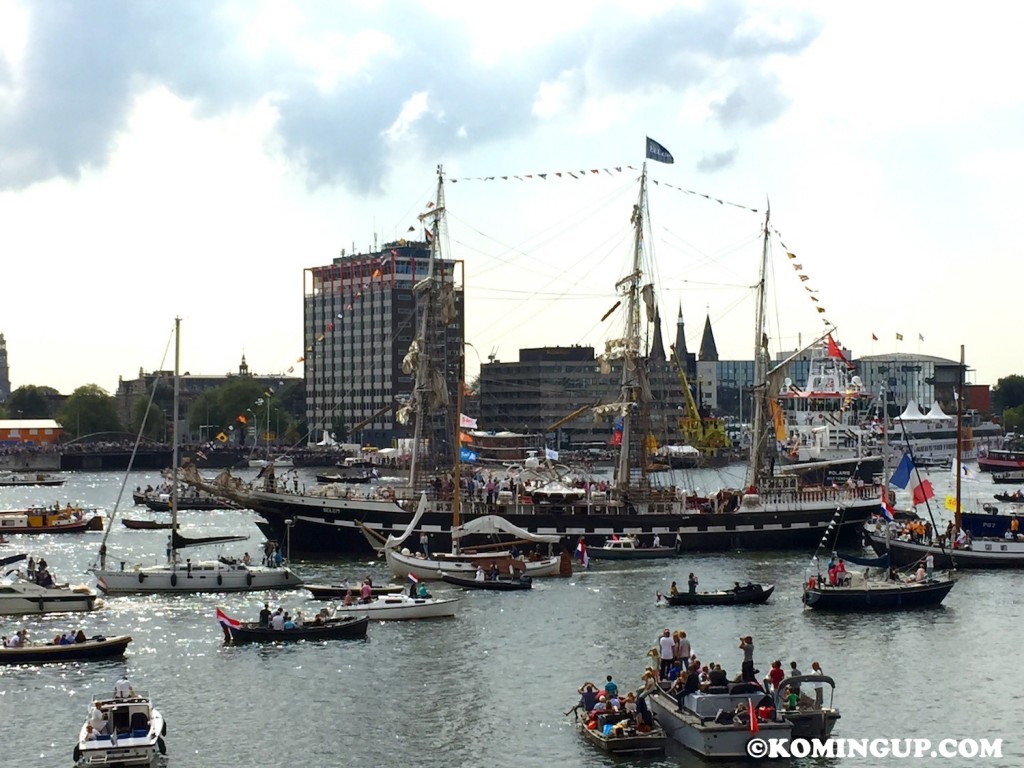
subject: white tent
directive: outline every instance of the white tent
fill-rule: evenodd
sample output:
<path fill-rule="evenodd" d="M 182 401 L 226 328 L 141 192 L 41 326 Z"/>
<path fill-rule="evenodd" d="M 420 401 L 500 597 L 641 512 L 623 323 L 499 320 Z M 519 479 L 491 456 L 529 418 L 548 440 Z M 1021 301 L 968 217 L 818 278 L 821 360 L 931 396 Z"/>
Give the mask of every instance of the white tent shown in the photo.
<path fill-rule="evenodd" d="M 897 419 L 907 421 L 920 421 L 925 419 L 926 417 L 920 410 L 915 400 L 910 400 L 907 405 L 904 411 Z"/>
<path fill-rule="evenodd" d="M 941 408 L 937 401 L 934 400 L 930 410 L 926 416 L 927 419 L 932 420 L 953 420 L 955 417 L 946 414 Z"/>

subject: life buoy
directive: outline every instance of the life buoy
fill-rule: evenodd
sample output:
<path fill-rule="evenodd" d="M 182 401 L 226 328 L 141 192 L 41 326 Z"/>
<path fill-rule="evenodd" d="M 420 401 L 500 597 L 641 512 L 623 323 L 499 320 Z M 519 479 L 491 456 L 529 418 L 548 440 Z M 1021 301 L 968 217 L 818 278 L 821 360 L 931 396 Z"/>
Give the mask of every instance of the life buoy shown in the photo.
<path fill-rule="evenodd" d="M 248 586 L 251 586 L 253 582 L 253 575 L 251 571 L 247 573 L 246 578 L 246 582 Z"/>
<path fill-rule="evenodd" d="M 177 575 L 176 573 L 172 573 L 170 577 L 170 582 L 171 586 L 176 586 L 177 584 Z"/>
<path fill-rule="evenodd" d="M 217 578 L 217 582 L 218 586 L 222 585 L 223 581 L 222 574 L 218 573 Z"/>

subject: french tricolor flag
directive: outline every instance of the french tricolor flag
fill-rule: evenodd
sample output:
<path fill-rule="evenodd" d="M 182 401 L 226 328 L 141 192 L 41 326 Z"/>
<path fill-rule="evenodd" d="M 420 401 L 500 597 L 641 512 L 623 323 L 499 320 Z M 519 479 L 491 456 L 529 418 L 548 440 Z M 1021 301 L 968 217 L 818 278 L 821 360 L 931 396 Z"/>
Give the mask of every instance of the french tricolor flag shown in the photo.
<path fill-rule="evenodd" d="M 581 537 L 578 542 L 576 549 L 576 555 L 583 567 L 588 569 L 589 565 L 589 557 L 587 553 L 585 540 Z"/>
<path fill-rule="evenodd" d="M 885 498 L 882 498 L 880 503 L 881 507 L 880 511 L 882 515 L 888 522 L 892 522 L 894 519 L 894 509 L 889 504 Z"/>

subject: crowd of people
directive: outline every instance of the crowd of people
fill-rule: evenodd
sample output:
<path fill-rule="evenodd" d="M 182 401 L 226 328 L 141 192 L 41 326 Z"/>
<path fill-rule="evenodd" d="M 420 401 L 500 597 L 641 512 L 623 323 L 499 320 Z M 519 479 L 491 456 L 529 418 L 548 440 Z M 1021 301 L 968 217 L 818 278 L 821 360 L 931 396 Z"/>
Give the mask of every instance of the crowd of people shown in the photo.
<path fill-rule="evenodd" d="M 41 557 L 38 562 L 35 561 L 34 556 L 30 556 L 26 568 L 25 576 L 26 580 L 47 589 L 54 588 L 56 581 L 53 575 L 49 570 L 47 561 Z"/>
<path fill-rule="evenodd" d="M 767 677 L 762 681 L 758 681 L 754 660 L 754 644 L 752 636 L 740 636 L 738 647 L 742 653 L 741 672 L 731 679 L 720 663 L 702 664 L 684 630 L 672 631 L 666 628 L 648 653 L 651 663 L 641 677 L 645 691 L 653 691 L 657 686 L 667 691 L 676 698 L 677 704 L 682 709 L 685 696 L 695 693 L 717 693 L 736 692 L 736 684 L 746 686 L 742 692 L 762 695 L 773 699 L 780 694 L 788 709 L 807 708 L 821 709 L 824 683 L 814 682 L 814 701 L 807 697 L 802 700 L 799 682 L 780 689 L 783 681 L 802 675 L 795 660 L 790 662 L 788 673 L 784 670 L 781 660 L 774 661 Z M 814 661 L 811 666 L 813 675 L 824 675 L 820 662 Z"/>
<path fill-rule="evenodd" d="M 71 645 L 86 642 L 88 639 L 82 629 L 74 630 L 69 629 L 65 633 L 56 635 L 49 644 L 52 645 Z M 10 637 L 4 636 L 0 639 L 0 645 L 5 648 L 21 648 L 30 645 L 27 629 L 20 629 L 15 634 Z"/>

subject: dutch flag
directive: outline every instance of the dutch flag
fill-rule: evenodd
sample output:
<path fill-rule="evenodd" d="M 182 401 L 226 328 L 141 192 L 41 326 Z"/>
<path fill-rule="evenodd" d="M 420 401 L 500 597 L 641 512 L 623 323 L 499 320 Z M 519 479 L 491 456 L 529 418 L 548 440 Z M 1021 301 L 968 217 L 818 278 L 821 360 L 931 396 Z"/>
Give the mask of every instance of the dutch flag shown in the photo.
<path fill-rule="evenodd" d="M 585 568 L 589 568 L 589 557 L 586 550 L 585 540 L 581 537 L 578 542 L 576 549 L 576 554 L 582 566 Z"/>
<path fill-rule="evenodd" d="M 894 519 L 893 509 L 888 503 L 884 497 L 880 502 L 881 508 L 881 514 L 888 522 L 892 522 Z"/>
<path fill-rule="evenodd" d="M 216 617 L 220 624 L 226 629 L 238 629 L 242 626 L 241 622 L 228 616 L 219 608 L 216 611 Z"/>
<path fill-rule="evenodd" d="M 414 573 L 410 572 L 408 576 L 408 580 L 412 583 L 414 584 L 418 584 L 419 580 Z"/>

